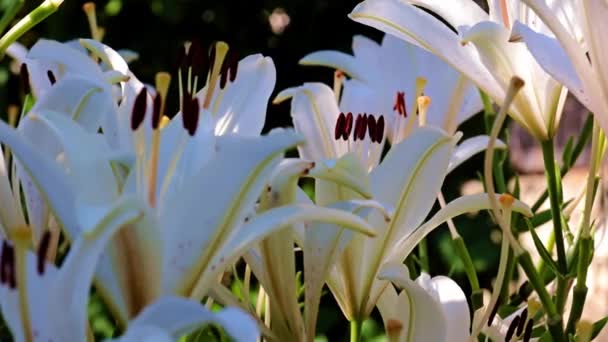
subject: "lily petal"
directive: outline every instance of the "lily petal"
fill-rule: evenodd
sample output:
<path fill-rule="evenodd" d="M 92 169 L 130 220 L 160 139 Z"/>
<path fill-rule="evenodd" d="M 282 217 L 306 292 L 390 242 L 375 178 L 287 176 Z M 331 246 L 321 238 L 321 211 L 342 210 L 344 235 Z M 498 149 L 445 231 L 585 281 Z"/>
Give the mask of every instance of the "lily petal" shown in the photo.
<path fill-rule="evenodd" d="M 402 293 L 407 296 L 409 304 L 409 312 L 397 309 L 399 316 L 391 319 L 400 321 L 403 326 L 403 336 L 407 336 L 401 340 L 408 341 L 445 341 L 448 335 L 451 340 L 453 336 L 447 334 L 447 327 L 448 323 L 443 313 L 441 305 L 423 288 L 415 282 L 409 279 L 409 274 L 404 264 L 386 264 L 380 271 L 378 277 L 384 280 L 389 280 L 399 287 L 403 289 Z"/>
<path fill-rule="evenodd" d="M 396 261 L 402 261 L 427 234 L 449 219 L 467 212 L 472 212 L 490 209 L 488 194 L 487 193 L 478 194 L 463 196 L 452 201 L 439 211 L 430 219 L 410 234 L 399 239 L 390 253 L 390 259 Z M 531 217 L 532 213 L 528 205 L 516 199 L 512 207 L 513 212 L 518 212 L 526 216 Z"/>
<path fill-rule="evenodd" d="M 456 147 L 451 157 L 450 162 L 448 168 L 448 173 L 449 173 L 473 156 L 478 153 L 483 151 L 487 148 L 489 140 L 489 136 L 482 135 L 480 136 L 473 137 L 465 140 Z M 502 149 L 506 149 L 507 147 L 505 143 L 498 139 L 496 142 L 495 148 Z"/>
<path fill-rule="evenodd" d="M 362 70 L 362 64 L 358 63 L 355 58 L 351 55 L 341 52 L 329 50 L 325 50 L 323 51 L 317 51 L 309 54 L 300 59 L 299 64 L 303 65 L 318 66 L 325 66 L 333 69 L 342 71 L 350 77 L 360 80 L 366 81 L 365 70 Z"/>
<path fill-rule="evenodd" d="M 234 135 L 218 136 L 215 147 L 216 156 L 209 161 L 194 175 L 192 180 L 167 195 L 159 214 L 161 227 L 173 227 L 162 230 L 163 240 L 173 242 L 165 244 L 163 269 L 174 274 L 163 276 L 164 282 L 163 287 L 165 291 L 172 292 L 189 293 L 195 281 L 209 265 L 210 261 L 234 230 L 238 228 L 252 209 L 278 162 L 277 157 L 286 149 L 292 147 L 301 141 L 292 131 L 274 132 L 264 137 L 243 137 Z M 200 193 L 214 193 L 205 203 L 200 203 Z M 196 229 L 192 229 L 192 223 L 201 225 Z"/>
<path fill-rule="evenodd" d="M 21 168 L 27 175 L 49 205 L 53 212 L 59 223 L 71 237 L 77 236 L 79 231 L 79 226 L 75 214 L 76 196 L 62 169 L 51 159 L 47 156 L 40 153 L 31 143 L 27 141 L 9 126 L 0 120 L 0 140 L 11 148 L 12 153 L 17 159 Z"/>
<path fill-rule="evenodd" d="M 276 97 L 273 103 L 279 103 L 292 97 L 291 112 L 294 126 L 306 139 L 306 143 L 298 147 L 298 151 L 301 158 L 309 160 L 336 159 L 346 152 L 346 147 L 342 144 L 334 139 L 334 128 L 340 112 L 336 103 L 333 90 L 326 85 L 321 83 L 306 83 L 302 86 L 283 90 Z"/>
<path fill-rule="evenodd" d="M 430 10 L 448 22 L 452 27 L 457 28 L 461 26 L 473 26 L 475 23 L 488 20 L 488 15 L 476 2 L 469 0 L 456 0 L 452 1 L 434 0 L 408 0 L 413 4 L 424 8 Z"/>
<path fill-rule="evenodd" d="M 126 334 L 115 341 L 137 341 L 136 336 L 148 327 L 155 327 L 151 331 L 162 336 L 162 332 L 171 337 L 170 341 L 174 341 L 186 334 L 191 333 L 205 324 L 214 323 L 222 327 L 236 341 L 255 341 L 259 335 L 259 331 L 256 321 L 248 314 L 240 309 L 229 307 L 215 313 L 206 309 L 198 302 L 178 297 L 161 297 L 139 314 L 137 318 L 130 322 Z"/>
<path fill-rule="evenodd" d="M 409 42 L 422 47 L 433 53 L 464 74 L 480 87 L 494 98 L 502 100 L 505 93 L 481 63 L 477 52 L 469 46 L 462 46 L 457 35 L 445 25 L 428 13 L 410 4 L 395 0 L 367 0 L 358 4 L 349 15 L 352 20 L 371 26 Z"/>

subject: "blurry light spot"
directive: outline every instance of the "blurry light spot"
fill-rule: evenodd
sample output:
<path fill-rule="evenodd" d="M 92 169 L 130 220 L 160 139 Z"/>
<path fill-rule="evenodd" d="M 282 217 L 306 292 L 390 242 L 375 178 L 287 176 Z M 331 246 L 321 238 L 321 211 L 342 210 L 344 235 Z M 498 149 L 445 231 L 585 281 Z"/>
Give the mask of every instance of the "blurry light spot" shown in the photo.
<path fill-rule="evenodd" d="M 106 4 L 105 9 L 105 13 L 110 16 L 114 16 L 119 14 L 121 10 L 123 5 L 122 0 L 111 0 Z"/>
<path fill-rule="evenodd" d="M 150 7 L 152 12 L 157 15 L 162 15 L 164 10 L 164 5 L 162 0 L 155 0 L 151 3 Z"/>
<path fill-rule="evenodd" d="M 273 33 L 276 34 L 282 34 L 287 27 L 290 23 L 290 17 L 283 8 L 278 7 L 274 9 L 272 13 L 268 18 L 269 24 Z"/>
<path fill-rule="evenodd" d="M 214 21 L 215 19 L 215 12 L 212 10 L 207 9 L 207 10 L 204 11 L 202 15 L 202 18 L 205 23 L 210 23 Z"/>

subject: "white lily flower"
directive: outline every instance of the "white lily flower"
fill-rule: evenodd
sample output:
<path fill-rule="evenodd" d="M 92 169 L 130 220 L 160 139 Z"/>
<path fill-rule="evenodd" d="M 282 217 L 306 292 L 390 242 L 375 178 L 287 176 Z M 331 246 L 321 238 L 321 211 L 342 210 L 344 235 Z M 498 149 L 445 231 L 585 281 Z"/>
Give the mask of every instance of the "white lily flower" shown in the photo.
<path fill-rule="evenodd" d="M 310 231 L 330 229 L 337 225 L 368 235 L 373 236 L 370 226 L 360 217 L 350 214 L 349 205 L 358 205 L 354 203 L 337 203 L 318 211 L 318 215 L 324 212 L 325 217 L 318 217 L 323 223 L 313 223 L 310 219 L 302 226 L 294 226 L 276 232 L 262 241 L 243 257 L 260 283 L 269 299 L 270 306 L 265 314 L 271 317 L 270 326 L 273 336 L 280 340 L 311 341 L 315 338 L 316 319 L 321 291 L 321 287 L 312 286 L 314 277 L 324 279 L 329 270 L 314 269 L 304 266 L 306 311 L 303 316 L 300 310 L 300 305 L 294 293 L 297 293 L 294 243 L 297 242 L 307 254 L 319 246 L 306 237 Z M 306 195 L 302 193 L 297 184 L 300 177 L 309 176 L 328 180 L 333 178 L 336 173 L 340 173 L 340 166 L 329 168 L 316 163 L 297 159 L 283 161 L 277 169 L 267 190 L 260 199 L 257 212 L 262 213 L 273 208 L 298 203 L 308 206 L 312 204 Z M 348 186 L 349 177 L 337 181 L 337 183 Z M 360 203 L 361 207 L 375 203 Z M 356 183 L 352 188 L 359 188 Z M 315 214 L 311 212 L 311 220 Z"/>
<path fill-rule="evenodd" d="M 432 278 L 424 272 L 415 280 L 410 279 L 407 267 L 400 263 L 390 263 L 383 266 L 378 276 L 382 279 L 388 280 L 401 289 L 398 293 L 393 286 L 388 285 L 382 294 L 378 303 L 378 308 L 383 319 L 386 331 L 390 341 L 445 341 L 464 342 L 470 340 L 470 334 L 469 327 L 471 323 L 467 297 L 457 283 L 445 276 L 437 276 Z M 515 311 L 507 317 L 501 318 L 496 315 L 492 319 L 491 324 L 484 325 L 483 333 L 494 341 L 510 341 L 513 337 L 532 341 L 539 340 L 536 338 L 530 339 L 534 322 L 532 318 L 528 316 L 528 311 L 525 307 Z"/>
<path fill-rule="evenodd" d="M 378 305 L 390 341 L 443 341 L 466 342 L 469 337 L 470 315 L 466 296 L 457 283 L 445 276 L 438 276 L 431 278 L 427 273 L 422 273 L 415 281 L 410 279 L 408 269 L 401 263 L 383 265 L 379 274 L 380 278 L 390 281 L 402 290 L 398 293 L 393 286 L 389 284 L 382 295 Z"/>
<path fill-rule="evenodd" d="M 487 194 L 467 196 L 452 201 L 432 218 L 423 222 L 432 208 L 447 172 L 487 145 L 487 137 L 479 137 L 462 144 L 463 149 L 454 154 L 454 147 L 460 136 L 449 136 L 436 128 L 424 127 L 414 131 L 408 138 L 393 146 L 382 162 L 378 164 L 379 157 L 370 153 L 378 142 L 378 136 L 370 129 L 369 139 L 363 135 L 363 141 L 352 141 L 346 125 L 340 123 L 339 110 L 330 88 L 321 84 L 306 84 L 300 87 L 289 89 L 280 93 L 275 101 L 293 97 L 291 110 L 295 128 L 307 138 L 307 144 L 299 147 L 300 154 L 306 158 L 322 161 L 350 155 L 357 161 L 353 166 L 360 165 L 357 172 L 359 179 L 368 179 L 371 198 L 382 204 L 390 214 L 386 215 L 379 211 L 363 211 L 359 212 L 375 229 L 376 237 L 371 239 L 360 235 L 346 236 L 341 229 L 326 229 L 308 237 L 316 243 L 310 253 L 305 253 L 305 265 L 321 270 L 330 269 L 329 279 L 314 279 L 317 283 L 309 286 L 321 286 L 326 281 L 348 320 L 362 320 L 370 314 L 387 283 L 376 278 L 380 266 L 387 262 L 402 262 L 426 234 L 451 217 L 467 212 L 490 208 Z M 325 182 L 317 182 L 315 190 L 316 203 L 324 205 L 354 199 L 362 199 L 360 195 L 342 186 Z M 521 202 L 516 202 L 513 210 L 529 213 L 529 209 Z M 325 273 L 317 271 L 321 277 Z"/>
<path fill-rule="evenodd" d="M 477 4 L 470 0 L 447 1 L 429 0 L 367 0 L 356 6 L 349 16 L 354 20 L 376 28 L 422 47 L 441 58 L 457 70 L 461 72 L 494 100 L 497 104 L 501 105 L 512 77 L 517 76 L 524 80 L 527 86 L 516 96 L 509 112 L 513 119 L 528 130 L 533 136 L 542 141 L 552 138 L 555 134 L 559 123 L 566 94 L 565 88 L 547 74 L 523 45 L 514 44 L 509 42 L 511 28 L 516 20 L 546 31 L 543 24 L 531 9 L 518 0 L 503 0 L 489 1 L 490 14 L 486 14 Z M 457 34 L 435 17 L 414 5 L 422 6 L 436 13 L 458 31 Z M 552 1 L 556 10 L 561 11 L 568 1 Z"/>
<path fill-rule="evenodd" d="M 605 1 L 599 0 L 586 1 L 572 0 L 563 2 L 569 4 L 568 11 L 555 11 L 553 1 L 537 0 L 521 0 L 531 8 L 542 22 L 549 28 L 550 32 L 546 32 L 524 22 L 514 25 L 512 39 L 525 42 L 527 47 L 543 68 L 557 80 L 566 86 L 573 95 L 593 113 L 604 130 L 608 129 L 608 118 L 605 113 L 608 112 L 608 70 L 603 42 L 603 36 L 608 30 L 605 19 L 608 14 L 608 6 Z M 563 20 L 564 15 L 568 15 L 569 21 Z"/>
<path fill-rule="evenodd" d="M 107 243 L 120 227 L 138 220 L 142 213 L 136 201 L 128 199 L 117 203 L 112 207 L 105 210 L 101 220 L 91 226 L 85 221 L 81 222 L 83 229 L 82 235 L 75 240 L 67 257 L 60 269 L 46 263 L 45 256 L 48 243 L 42 243 L 38 255 L 28 252 L 32 232 L 27 226 L 12 231 L 12 243 L 3 239 L 2 252 L 2 273 L 0 279 L 0 307 L 5 320 L 11 330 L 16 341 L 52 340 L 71 341 L 86 341 L 88 295 L 96 264 Z M 62 314 L 57 314 L 58 307 L 62 310 Z"/>
<path fill-rule="evenodd" d="M 458 72 L 436 56 L 421 48 L 386 33 L 380 45 L 365 36 L 355 36 L 352 43 L 353 55 L 329 50 L 314 52 L 300 59 L 300 64 L 328 66 L 345 73 L 351 78 L 343 81 L 343 88 L 340 103 L 341 112 L 365 112 L 385 115 L 389 127 L 388 139 L 395 144 L 404 138 L 402 130 L 408 126 L 400 121 L 417 120 L 415 106 L 420 90 L 418 79 L 423 78 L 426 82 L 423 92 L 433 100 L 427 115 L 427 123 L 453 133 L 459 124 L 482 110 L 481 98 L 476 88 Z M 398 106 L 403 103 L 405 108 Z"/>

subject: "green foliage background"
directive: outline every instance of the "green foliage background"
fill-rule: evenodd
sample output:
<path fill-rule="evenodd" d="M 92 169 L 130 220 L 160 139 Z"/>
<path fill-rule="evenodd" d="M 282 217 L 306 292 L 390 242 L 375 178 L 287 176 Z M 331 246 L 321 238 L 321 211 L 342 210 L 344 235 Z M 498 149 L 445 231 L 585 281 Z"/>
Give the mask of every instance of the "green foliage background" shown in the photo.
<path fill-rule="evenodd" d="M 297 61 L 307 53 L 322 49 L 334 49 L 349 52 L 353 34 L 363 34 L 377 40 L 382 36 L 379 32 L 350 21 L 346 16 L 359 1 L 315 0 L 291 0 L 287 1 L 267 0 L 203 0 L 105 0 L 96 2 L 100 24 L 106 31 L 104 42 L 117 49 L 126 48 L 139 52 L 141 58 L 131 65 L 134 72 L 143 81 L 153 84 L 154 74 L 159 71 L 175 71 L 174 64 L 179 45 L 187 40 L 198 38 L 204 46 L 216 40 L 225 40 L 243 56 L 258 52 L 273 58 L 277 69 L 277 81 L 275 92 L 308 81 L 332 82 L 333 74 L 329 69 L 298 66 Z M 469 249 L 479 273 L 482 287 L 490 288 L 490 280 L 496 275 L 499 246 L 489 238 L 495 228 L 486 214 L 456 218 L 455 222 Z M 81 7 L 84 1 L 65 0 L 58 12 L 19 40 L 29 47 L 40 37 L 62 41 L 89 36 L 88 24 Z M 468 284 L 461 265 L 456 255 L 446 228 L 442 227 L 429 237 L 430 268 L 432 274 L 450 274 L 468 292 Z M 322 301 L 317 334 L 330 341 L 348 340 L 348 325 L 328 291 Z M 444 189 L 447 200 L 455 198 L 463 182 L 477 177 L 476 171 L 481 170 L 482 158 L 478 156 L 457 169 L 447 180 Z M 5 59 L 0 66 L 0 105 L 4 109 L 8 104 L 20 102 L 18 77 L 8 71 L 9 60 Z M 269 106 L 265 130 L 275 127 L 291 125 L 288 104 Z M 267 19 L 275 8 L 283 8 L 292 21 L 282 34 L 273 34 Z M 374 319 L 364 323 L 363 334 L 366 340 L 376 340 L 382 332 L 381 320 L 375 312 Z M 466 137 L 483 133 L 483 119 L 478 115 L 460 127 Z M 177 90 L 172 87 L 168 108 L 177 108 Z M 101 325 L 100 329 L 111 329 L 111 322 L 104 321 L 93 324 Z M 39 4 L 27 2 L 22 12 L 26 12 Z M 0 340 L 5 341 L 6 328 L 0 328 Z M 104 311 L 93 304 L 93 312 Z"/>

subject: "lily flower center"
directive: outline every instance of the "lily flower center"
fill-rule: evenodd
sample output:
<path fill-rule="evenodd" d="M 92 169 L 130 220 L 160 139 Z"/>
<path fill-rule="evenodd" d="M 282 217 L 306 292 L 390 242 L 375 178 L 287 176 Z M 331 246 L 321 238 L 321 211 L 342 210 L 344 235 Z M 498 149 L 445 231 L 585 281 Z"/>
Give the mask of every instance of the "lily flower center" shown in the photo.
<path fill-rule="evenodd" d="M 398 115 L 407 118 L 407 114 L 405 98 L 405 92 L 399 91 L 397 91 L 393 108 L 393 111 L 397 112 Z"/>
<path fill-rule="evenodd" d="M 334 136 L 335 140 L 345 142 L 346 149 L 346 153 L 353 152 L 357 154 L 365 166 L 370 161 L 374 161 L 375 156 L 379 156 L 382 151 L 385 129 L 385 120 L 382 114 L 376 119 L 375 115 L 364 113 L 358 113 L 355 119 L 354 114 L 350 113 L 340 113 L 336 121 Z"/>

